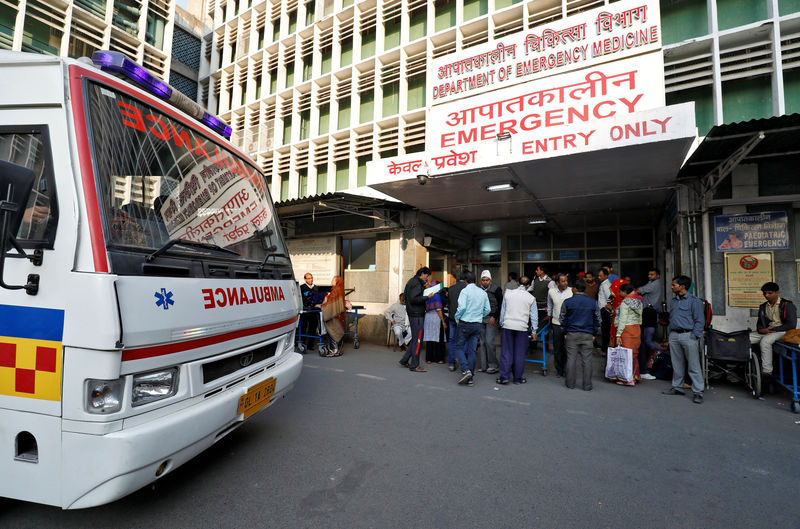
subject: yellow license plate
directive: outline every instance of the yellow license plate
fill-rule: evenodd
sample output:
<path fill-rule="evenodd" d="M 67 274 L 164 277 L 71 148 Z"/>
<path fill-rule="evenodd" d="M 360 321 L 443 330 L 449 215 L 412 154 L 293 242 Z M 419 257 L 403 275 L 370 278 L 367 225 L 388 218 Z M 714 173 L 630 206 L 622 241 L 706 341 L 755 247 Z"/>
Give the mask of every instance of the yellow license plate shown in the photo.
<path fill-rule="evenodd" d="M 247 418 L 268 404 L 275 391 L 276 381 L 273 377 L 266 380 L 248 389 L 247 393 L 239 398 L 237 414 L 244 413 L 244 417 Z"/>

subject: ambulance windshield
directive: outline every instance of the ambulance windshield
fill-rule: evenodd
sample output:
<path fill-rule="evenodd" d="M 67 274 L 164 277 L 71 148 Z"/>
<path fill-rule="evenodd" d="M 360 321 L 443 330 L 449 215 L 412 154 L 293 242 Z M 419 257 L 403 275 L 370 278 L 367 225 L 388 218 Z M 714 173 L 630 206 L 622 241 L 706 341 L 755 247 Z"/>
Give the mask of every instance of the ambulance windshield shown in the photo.
<path fill-rule="evenodd" d="M 185 123 L 122 93 L 91 82 L 87 86 L 90 127 L 106 240 L 110 248 L 147 252 L 211 254 L 216 258 L 265 262 L 289 260 L 264 177 L 250 162 L 196 131 Z"/>

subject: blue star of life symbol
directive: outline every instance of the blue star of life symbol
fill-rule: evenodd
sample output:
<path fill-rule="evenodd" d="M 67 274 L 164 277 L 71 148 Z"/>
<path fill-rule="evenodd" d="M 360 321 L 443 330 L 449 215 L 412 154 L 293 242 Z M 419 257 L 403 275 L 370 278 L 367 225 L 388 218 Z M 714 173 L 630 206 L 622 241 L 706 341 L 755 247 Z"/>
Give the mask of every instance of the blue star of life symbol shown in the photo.
<path fill-rule="evenodd" d="M 168 310 L 170 305 L 174 305 L 175 302 L 172 298 L 173 294 L 171 291 L 167 292 L 165 288 L 161 288 L 159 292 L 154 293 L 156 300 L 156 306 L 164 307 L 164 310 Z"/>

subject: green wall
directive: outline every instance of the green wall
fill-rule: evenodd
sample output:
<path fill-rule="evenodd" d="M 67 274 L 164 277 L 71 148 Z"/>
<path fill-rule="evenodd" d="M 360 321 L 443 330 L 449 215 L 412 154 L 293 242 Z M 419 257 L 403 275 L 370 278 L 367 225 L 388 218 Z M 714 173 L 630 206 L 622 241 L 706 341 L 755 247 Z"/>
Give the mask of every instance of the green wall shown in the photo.
<path fill-rule="evenodd" d="M 729 123 L 768 117 L 772 116 L 772 105 L 771 82 L 769 77 L 763 76 L 749 79 L 740 79 L 722 83 L 723 109 L 723 123 Z"/>
<path fill-rule="evenodd" d="M 708 18 L 706 0 L 660 0 L 661 13 L 662 39 L 664 44 L 670 44 L 708 34 Z"/>

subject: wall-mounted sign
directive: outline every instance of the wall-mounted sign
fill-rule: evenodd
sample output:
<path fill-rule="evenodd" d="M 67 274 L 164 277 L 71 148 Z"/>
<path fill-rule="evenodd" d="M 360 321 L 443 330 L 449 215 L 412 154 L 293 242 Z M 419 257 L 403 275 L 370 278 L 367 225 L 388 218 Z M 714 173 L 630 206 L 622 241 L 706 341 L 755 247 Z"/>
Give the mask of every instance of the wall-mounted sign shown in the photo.
<path fill-rule="evenodd" d="M 286 241 L 292 263 L 295 279 L 302 284 L 305 273 L 309 272 L 313 275 L 315 284 L 327 286 L 331 284 L 332 279 L 338 272 L 337 237 L 321 237 L 308 239 L 290 239 Z"/>
<path fill-rule="evenodd" d="M 427 150 L 450 148 L 458 150 L 482 141 L 496 140 L 506 134 L 515 137 L 524 136 L 539 140 L 539 145 L 533 144 L 526 150 L 561 154 L 573 147 L 582 147 L 591 144 L 590 123 L 665 106 L 665 92 L 663 78 L 663 55 L 659 52 L 568 73 L 431 107 L 426 138 Z M 658 123 L 648 123 L 648 130 L 658 131 Z"/>
<path fill-rule="evenodd" d="M 756 308 L 765 300 L 760 288 L 763 284 L 774 280 L 774 260 L 772 252 L 729 252 L 724 255 L 727 301 L 728 306 L 735 307 Z"/>
<path fill-rule="evenodd" d="M 790 248 L 789 237 L 788 216 L 785 211 L 776 212 L 749 213 L 733 215 L 718 215 L 714 217 L 715 233 L 715 248 L 719 252 L 750 250 L 784 250 Z"/>
<path fill-rule="evenodd" d="M 433 61 L 427 79 L 427 100 L 435 105 L 521 83 L 657 50 L 661 48 L 660 11 L 659 1 L 651 0 L 623 0 L 567 17 L 555 22 L 469 48 L 457 54 L 448 54 Z"/>
<path fill-rule="evenodd" d="M 547 130 L 519 133 L 501 141 L 495 139 L 440 149 L 431 149 L 421 152 L 367 162 L 367 185 L 376 185 L 403 180 L 416 180 L 417 175 L 438 176 L 499 165 L 627 146 L 694 137 L 696 133 L 694 103 L 690 102 L 638 112 L 632 114 L 624 113 L 574 126 L 563 126 Z"/>

